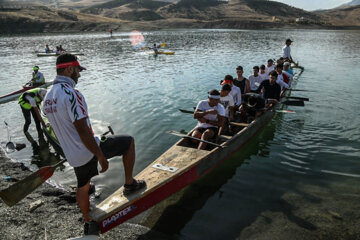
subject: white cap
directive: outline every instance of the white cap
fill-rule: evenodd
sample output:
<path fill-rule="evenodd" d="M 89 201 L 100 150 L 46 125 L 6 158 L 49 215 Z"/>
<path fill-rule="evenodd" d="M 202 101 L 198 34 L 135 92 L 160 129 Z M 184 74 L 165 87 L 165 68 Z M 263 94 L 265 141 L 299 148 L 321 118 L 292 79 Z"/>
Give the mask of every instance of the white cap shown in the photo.
<path fill-rule="evenodd" d="M 41 99 L 42 100 L 43 100 L 47 92 L 47 90 L 42 88 L 40 88 L 38 94 Z"/>
<path fill-rule="evenodd" d="M 290 62 L 285 62 L 284 65 L 290 65 Z"/>

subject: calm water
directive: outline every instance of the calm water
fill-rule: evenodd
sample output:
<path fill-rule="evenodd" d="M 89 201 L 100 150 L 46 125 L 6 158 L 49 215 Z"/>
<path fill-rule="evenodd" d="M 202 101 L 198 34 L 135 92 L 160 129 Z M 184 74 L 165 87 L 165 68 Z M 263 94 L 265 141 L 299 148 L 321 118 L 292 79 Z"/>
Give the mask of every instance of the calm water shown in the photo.
<path fill-rule="evenodd" d="M 176 52 L 174 56 L 153 56 L 144 52 L 134 51 L 129 40 L 129 32 L 117 33 L 111 38 L 103 34 L 51 35 L 39 35 L 8 37 L 0 37 L 0 84 L 0 96 L 16 89 L 31 78 L 32 67 L 37 64 L 47 80 L 53 80 L 55 76 L 55 57 L 38 58 L 33 51 L 43 49 L 46 43 L 52 46 L 60 44 L 67 49 L 79 50 L 85 54 L 79 60 L 88 70 L 82 73 L 78 87 L 86 97 L 94 130 L 98 135 L 107 130 L 110 124 L 116 133 L 127 133 L 135 137 L 137 160 L 134 173 L 139 172 L 179 139 L 164 132 L 171 130 L 189 130 L 196 124 L 191 115 L 179 113 L 178 108 L 191 109 L 201 99 L 205 99 L 210 89 L 219 88 L 219 81 L 227 74 L 235 74 L 235 67 L 240 64 L 245 68 L 245 77 L 251 74 L 252 66 L 265 63 L 267 59 L 279 56 L 284 40 L 289 37 L 294 40 L 291 54 L 306 68 L 295 88 L 311 90 L 315 92 L 293 92 L 293 96 L 310 97 L 305 107 L 288 107 L 297 114 L 278 114 L 266 128 L 246 145 L 244 149 L 228 160 L 214 172 L 184 190 L 179 201 L 168 203 L 156 222 L 148 223 L 161 231 L 179 235 L 182 239 L 234 239 L 240 235 L 242 230 L 268 209 L 276 209 L 282 196 L 288 192 L 303 192 L 303 184 L 326 187 L 332 192 L 332 186 L 337 183 L 360 186 L 360 131 L 359 127 L 360 107 L 360 88 L 358 83 L 360 55 L 360 31 L 259 31 L 209 30 L 178 30 L 170 31 L 144 32 L 144 36 L 150 46 L 154 43 L 166 43 L 168 49 Z M 28 144 L 26 148 L 8 156 L 35 169 L 55 160 L 54 151 L 41 139 L 39 140 L 33 123 L 30 130 L 35 142 L 31 145 L 22 132 L 23 120 L 20 108 L 16 102 L 0 104 L 0 140 L 3 148 L 7 140 L 7 133 L 3 120 L 9 123 L 13 142 Z M 120 157 L 110 160 L 110 168 L 107 173 L 94 179 L 98 189 L 103 190 L 102 199 L 123 184 L 123 169 Z M 57 172 L 52 179 L 66 187 L 75 183 L 73 171 L 69 166 Z M 176 223 L 170 219 L 179 218 Z"/>

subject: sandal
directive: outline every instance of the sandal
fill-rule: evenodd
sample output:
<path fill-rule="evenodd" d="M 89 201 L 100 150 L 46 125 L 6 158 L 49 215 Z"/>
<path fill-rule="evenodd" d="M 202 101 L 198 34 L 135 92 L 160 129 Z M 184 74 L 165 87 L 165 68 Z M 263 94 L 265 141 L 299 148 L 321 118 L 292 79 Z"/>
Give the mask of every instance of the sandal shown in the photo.
<path fill-rule="evenodd" d="M 124 195 L 128 195 L 137 191 L 138 190 L 143 188 L 146 187 L 146 182 L 143 180 L 139 180 L 133 179 L 133 180 L 132 184 L 124 184 L 124 189 L 123 193 Z"/>

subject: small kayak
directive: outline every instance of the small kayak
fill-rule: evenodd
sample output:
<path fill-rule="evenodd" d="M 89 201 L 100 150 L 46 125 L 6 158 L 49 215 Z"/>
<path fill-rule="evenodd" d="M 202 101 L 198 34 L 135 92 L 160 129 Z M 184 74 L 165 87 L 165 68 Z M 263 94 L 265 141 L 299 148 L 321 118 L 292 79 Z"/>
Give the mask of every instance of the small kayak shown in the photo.
<path fill-rule="evenodd" d="M 56 56 L 58 56 L 61 54 L 51 53 L 37 53 L 37 56 L 40 57 Z M 83 53 L 77 52 L 67 52 L 65 53 L 70 53 L 76 55 L 84 55 Z"/>
<path fill-rule="evenodd" d="M 157 55 L 159 54 L 172 55 L 176 54 L 174 53 L 176 52 L 168 52 L 160 51 L 156 53 L 153 53 Z"/>
<path fill-rule="evenodd" d="M 14 100 L 19 97 L 22 93 L 28 90 L 39 87 L 44 88 L 46 88 L 54 83 L 53 82 L 52 80 L 51 82 L 47 82 L 44 84 L 40 86 L 28 86 L 24 87 L 21 89 L 5 95 L 1 96 L 0 97 L 0 104 L 8 102 Z"/>

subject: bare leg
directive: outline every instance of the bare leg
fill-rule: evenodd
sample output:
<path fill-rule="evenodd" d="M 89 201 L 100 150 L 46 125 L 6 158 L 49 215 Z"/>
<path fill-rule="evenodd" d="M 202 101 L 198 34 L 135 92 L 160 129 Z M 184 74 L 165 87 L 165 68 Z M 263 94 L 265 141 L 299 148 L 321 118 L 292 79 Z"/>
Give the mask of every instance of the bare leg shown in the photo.
<path fill-rule="evenodd" d="M 130 146 L 128 150 L 123 155 L 123 162 L 125 174 L 125 184 L 132 184 L 133 178 L 132 173 L 133 175 L 133 169 L 135 161 L 135 145 L 134 140 L 132 137 L 132 141 Z"/>
<path fill-rule="evenodd" d="M 203 140 L 207 140 L 211 139 L 214 135 L 215 134 L 212 130 L 208 129 L 202 134 L 202 135 L 201 139 Z M 207 145 L 207 144 L 203 142 L 200 142 L 199 147 L 198 145 L 198 149 L 205 149 Z"/>
<path fill-rule="evenodd" d="M 88 195 L 90 185 L 90 181 L 88 181 L 87 184 L 80 188 L 77 188 L 76 197 L 77 202 L 79 206 L 81 212 L 86 223 L 91 221 L 90 215 L 89 217 L 90 208 L 89 193 Z"/>

